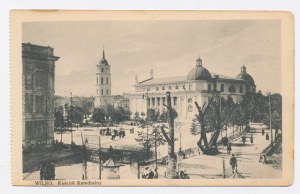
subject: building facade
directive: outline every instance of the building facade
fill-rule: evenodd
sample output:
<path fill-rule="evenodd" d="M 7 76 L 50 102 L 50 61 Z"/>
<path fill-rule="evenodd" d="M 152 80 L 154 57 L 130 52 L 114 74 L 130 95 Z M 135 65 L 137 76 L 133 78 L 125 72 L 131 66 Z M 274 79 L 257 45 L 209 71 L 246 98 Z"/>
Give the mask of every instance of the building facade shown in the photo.
<path fill-rule="evenodd" d="M 54 48 L 36 45 L 28 43 L 22 43 L 22 61 L 23 65 L 22 78 L 23 100 L 23 136 L 23 146 L 26 147 L 33 144 L 42 144 L 47 145 L 51 144 L 54 137 L 54 95 L 55 73 L 55 62 L 60 58 L 54 55 Z"/>
<path fill-rule="evenodd" d="M 111 79 L 110 66 L 108 62 L 105 57 L 105 53 L 103 49 L 103 54 L 102 58 L 97 66 L 96 81 L 96 95 L 94 105 L 95 103 L 95 107 L 98 107 L 110 104 L 112 104 L 111 87 Z"/>
<path fill-rule="evenodd" d="M 197 101 L 202 106 L 217 90 L 226 100 L 229 95 L 236 102 L 240 101 L 247 92 L 256 92 L 256 88 L 254 80 L 247 72 L 245 66 L 242 66 L 240 74 L 235 78 L 218 74 L 210 73 L 207 69 L 203 67 L 201 58 L 196 59 L 196 66 L 185 76 L 170 77 L 155 79 L 151 74 L 151 78 L 137 83 L 134 85 L 135 91 L 130 96 L 130 111 L 134 114 L 135 112 L 146 113 L 148 109 L 156 109 L 163 113 L 167 109 L 162 105 L 166 103 L 166 92 L 171 91 L 171 97 L 172 107 L 176 109 L 179 121 L 185 121 L 192 120 L 197 112 L 193 102 Z"/>

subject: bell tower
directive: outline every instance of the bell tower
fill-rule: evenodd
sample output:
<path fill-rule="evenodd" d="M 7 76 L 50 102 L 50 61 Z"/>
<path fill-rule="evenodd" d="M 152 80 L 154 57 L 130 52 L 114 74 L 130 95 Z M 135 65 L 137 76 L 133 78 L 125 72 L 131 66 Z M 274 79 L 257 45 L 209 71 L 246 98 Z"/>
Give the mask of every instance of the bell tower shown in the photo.
<path fill-rule="evenodd" d="M 112 104 L 111 87 L 111 79 L 110 66 L 108 63 L 108 62 L 105 57 L 105 52 L 103 48 L 103 51 L 102 58 L 99 62 L 99 64 L 97 64 L 96 83 L 96 90 L 95 107 L 97 107 L 105 105 Z"/>

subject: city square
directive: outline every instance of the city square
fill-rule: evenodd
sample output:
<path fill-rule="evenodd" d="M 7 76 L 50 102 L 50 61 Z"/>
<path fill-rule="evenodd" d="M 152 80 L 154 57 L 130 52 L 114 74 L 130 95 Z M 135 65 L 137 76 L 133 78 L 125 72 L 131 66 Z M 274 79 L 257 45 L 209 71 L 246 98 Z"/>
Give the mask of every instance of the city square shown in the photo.
<path fill-rule="evenodd" d="M 98 22 L 49 24 L 46 28 L 43 24 L 29 23 L 24 25 L 24 39 L 22 45 L 23 79 L 23 129 L 22 133 L 23 171 L 23 180 L 120 180 L 143 179 L 277 179 L 282 177 L 282 108 L 281 83 L 273 85 L 266 81 L 264 73 L 270 70 L 261 64 L 279 62 L 275 38 L 269 41 L 275 45 L 269 57 L 262 57 L 255 48 L 243 46 L 251 40 L 264 47 L 266 43 L 262 41 L 271 28 L 277 33 L 278 23 L 250 22 L 243 24 L 233 21 L 207 23 L 203 22 L 198 23 L 189 21 L 166 24 L 162 22 L 149 22 L 149 26 L 139 22 Z M 71 29 L 77 29 L 76 33 L 91 31 L 91 36 L 97 37 L 96 32 L 104 34 L 95 44 L 86 36 L 81 41 L 67 37 L 60 42 L 55 31 L 65 33 Z M 228 49 L 237 39 L 242 41 L 238 44 L 243 48 L 237 57 L 227 58 L 220 53 L 219 49 L 225 50 L 229 57 L 235 54 Z M 49 41 L 39 36 L 32 36 L 31 29 L 41 34 L 49 27 Z M 220 31 L 231 31 L 237 29 L 240 36 L 225 36 Z M 86 41 L 86 46 L 73 48 L 68 45 L 71 40 L 75 43 Z M 194 44 L 189 35 L 199 42 L 206 42 L 211 45 L 210 49 L 203 46 Z M 250 35 L 257 29 L 264 31 L 254 41 Z M 275 65 L 273 79 L 281 75 Z M 194 32 L 202 33 L 211 39 L 195 36 Z M 186 48 L 171 46 L 173 40 Z M 167 36 L 170 29 L 175 30 L 171 37 Z M 166 40 L 170 45 L 160 44 L 160 40 Z M 139 46 L 125 44 L 130 40 Z M 128 47 L 122 49 L 116 46 L 121 44 Z M 160 53 L 159 48 L 164 48 L 165 55 Z M 223 60 L 232 65 L 223 66 Z M 83 54 L 70 54 L 72 50 Z M 183 24 L 183 31 L 176 30 Z M 109 29 L 114 32 L 108 33 L 104 30 Z M 123 35 L 124 28 L 129 32 Z M 213 52 L 219 52 L 214 58 Z"/>

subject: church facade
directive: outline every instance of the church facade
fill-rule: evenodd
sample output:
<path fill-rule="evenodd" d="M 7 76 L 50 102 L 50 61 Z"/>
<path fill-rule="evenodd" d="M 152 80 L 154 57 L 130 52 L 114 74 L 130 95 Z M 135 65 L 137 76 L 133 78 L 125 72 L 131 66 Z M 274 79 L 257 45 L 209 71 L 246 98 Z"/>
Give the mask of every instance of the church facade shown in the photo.
<path fill-rule="evenodd" d="M 172 107 L 177 111 L 178 115 L 177 120 L 182 121 L 182 122 L 192 120 L 197 112 L 194 102 L 197 101 L 202 106 L 212 95 L 217 90 L 226 100 L 229 95 L 235 102 L 239 102 L 242 98 L 242 96 L 248 92 L 256 92 L 256 87 L 253 78 L 248 74 L 244 65 L 241 67 L 241 71 L 235 78 L 218 74 L 211 73 L 204 67 L 203 67 L 201 58 L 196 59 L 196 66 L 185 76 L 181 76 L 161 78 L 154 78 L 151 74 L 151 78 L 140 82 L 136 82 L 134 86 L 135 90 L 130 96 L 130 110 L 133 116 L 137 111 L 141 116 L 141 113 L 147 113 L 147 109 L 154 109 L 162 112 L 166 111 L 166 107 L 162 105 L 166 103 L 166 92 L 171 91 L 171 99 Z"/>

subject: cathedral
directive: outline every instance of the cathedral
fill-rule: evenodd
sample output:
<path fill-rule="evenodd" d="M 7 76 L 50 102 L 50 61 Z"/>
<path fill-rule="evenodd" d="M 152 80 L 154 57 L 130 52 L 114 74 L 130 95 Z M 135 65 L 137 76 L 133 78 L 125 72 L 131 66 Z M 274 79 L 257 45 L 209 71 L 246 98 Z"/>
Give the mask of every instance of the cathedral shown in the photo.
<path fill-rule="evenodd" d="M 203 66 L 201 58 L 197 58 L 195 67 L 186 75 L 182 76 L 159 78 L 154 78 L 152 71 L 150 78 L 146 80 L 138 82 L 136 78 L 136 83 L 134 87 L 136 91 L 130 94 L 130 110 L 133 116 L 137 111 L 141 116 L 141 113 L 146 113 L 149 108 L 161 111 L 162 113 L 166 108 L 162 105 L 166 103 L 166 92 L 170 90 L 172 107 L 178 112 L 178 120 L 182 122 L 192 120 L 197 112 L 193 102 L 197 101 L 202 106 L 212 95 L 216 91 L 220 92 L 220 95 L 226 99 L 230 95 L 235 102 L 239 102 L 242 98 L 243 95 L 249 92 L 254 93 L 256 92 L 256 86 L 253 78 L 247 73 L 247 69 L 244 65 L 241 67 L 241 71 L 235 78 L 219 74 L 211 73 Z"/>
<path fill-rule="evenodd" d="M 96 107 L 98 107 L 106 105 L 110 105 L 112 104 L 111 85 L 111 79 L 110 66 L 108 62 L 105 57 L 105 53 L 103 49 L 103 51 L 102 58 L 97 66 L 96 81 L 96 94 L 94 105 Z"/>

